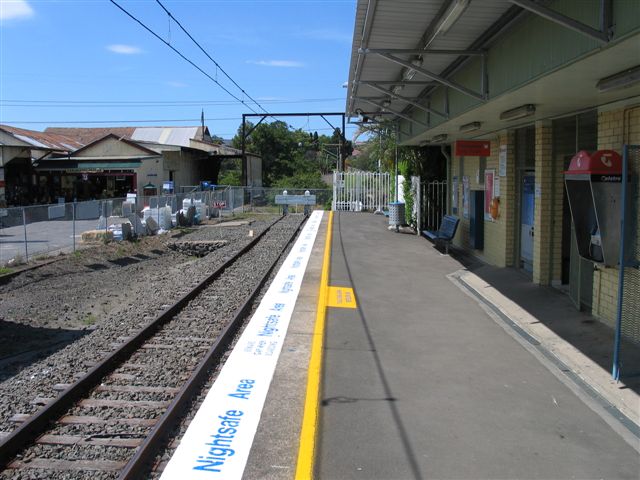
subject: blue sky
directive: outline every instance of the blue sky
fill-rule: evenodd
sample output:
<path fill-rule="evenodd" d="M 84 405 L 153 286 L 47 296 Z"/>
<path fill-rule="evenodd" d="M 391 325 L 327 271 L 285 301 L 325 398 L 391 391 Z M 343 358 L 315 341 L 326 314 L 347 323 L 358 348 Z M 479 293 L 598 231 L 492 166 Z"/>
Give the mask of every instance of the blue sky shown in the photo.
<path fill-rule="evenodd" d="M 70 122 L 101 121 L 123 126 L 129 120 L 167 120 L 157 123 L 136 123 L 154 125 L 177 125 L 198 124 L 202 107 L 211 132 L 229 139 L 235 133 L 242 114 L 251 112 L 137 24 L 107 0 L 0 0 L 0 122 L 37 130 L 50 126 L 105 126 L 109 123 L 63 123 Z M 344 111 L 346 91 L 341 85 L 347 80 L 356 0 L 160 0 L 172 14 L 239 85 L 270 112 L 297 112 Z M 188 38 L 154 0 L 116 0 L 120 4 L 236 95 L 243 99 L 242 94 Z M 327 133 L 328 125 L 320 119 L 303 117 L 298 119 L 286 119 L 292 126 Z M 328 119 L 338 127 L 339 118 Z M 178 119 L 194 119 L 177 123 Z"/>

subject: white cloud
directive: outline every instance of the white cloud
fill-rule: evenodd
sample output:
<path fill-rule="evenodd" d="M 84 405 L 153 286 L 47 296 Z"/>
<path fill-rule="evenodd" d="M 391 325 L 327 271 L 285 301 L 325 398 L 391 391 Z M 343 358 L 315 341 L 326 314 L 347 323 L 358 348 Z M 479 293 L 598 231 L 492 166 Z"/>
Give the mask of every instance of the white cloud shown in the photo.
<path fill-rule="evenodd" d="M 347 33 L 335 30 L 329 29 L 317 29 L 313 30 L 302 30 L 298 32 L 297 36 L 310 39 L 322 41 L 330 41 L 334 42 L 351 44 L 352 40 L 352 36 Z"/>
<path fill-rule="evenodd" d="M 138 47 L 129 45 L 118 44 L 107 45 L 106 49 L 114 53 L 129 55 L 138 54 L 142 53 L 142 49 Z"/>
<path fill-rule="evenodd" d="M 286 60 L 265 60 L 253 61 L 251 60 L 246 63 L 262 66 L 272 67 L 289 68 L 301 68 L 305 66 L 302 62 Z"/>
<path fill-rule="evenodd" d="M 30 5 L 24 0 L 0 0 L 0 20 L 28 18 L 34 15 L 34 12 Z"/>

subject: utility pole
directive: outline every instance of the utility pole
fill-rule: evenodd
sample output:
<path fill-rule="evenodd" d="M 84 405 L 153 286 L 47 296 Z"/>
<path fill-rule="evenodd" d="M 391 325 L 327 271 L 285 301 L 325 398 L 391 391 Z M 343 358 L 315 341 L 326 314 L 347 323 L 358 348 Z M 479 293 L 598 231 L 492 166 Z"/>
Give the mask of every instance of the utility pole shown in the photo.
<path fill-rule="evenodd" d="M 241 183 L 243 186 L 246 185 L 246 132 L 245 134 L 246 126 L 246 117 L 245 119 L 246 114 L 242 114 L 242 139 L 241 146 L 242 144 L 241 163 Z"/>

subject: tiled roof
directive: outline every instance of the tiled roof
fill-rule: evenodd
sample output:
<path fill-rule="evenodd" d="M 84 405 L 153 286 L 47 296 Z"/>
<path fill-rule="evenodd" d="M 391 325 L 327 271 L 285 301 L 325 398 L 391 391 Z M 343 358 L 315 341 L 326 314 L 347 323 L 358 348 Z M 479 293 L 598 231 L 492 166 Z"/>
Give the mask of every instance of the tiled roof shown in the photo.
<path fill-rule="evenodd" d="M 50 127 L 45 129 L 45 133 L 61 134 L 75 139 L 84 145 L 88 144 L 96 140 L 104 137 L 110 134 L 114 134 L 123 138 L 131 139 L 136 127 L 111 127 L 89 128 Z"/>
<path fill-rule="evenodd" d="M 47 132 L 62 134 L 74 138 L 83 143 L 87 144 L 111 134 L 131 140 L 186 147 L 190 147 L 190 139 L 202 140 L 202 126 L 183 126 L 177 127 L 116 127 L 82 128 L 50 127 L 44 130 Z M 208 129 L 205 136 L 209 135 Z"/>
<path fill-rule="evenodd" d="M 0 125 L 0 129 L 29 144 L 34 148 L 39 149 L 47 149 L 59 151 L 70 152 L 82 147 L 84 143 L 73 137 L 53 132 L 43 132 L 23 129 L 6 125 Z"/>

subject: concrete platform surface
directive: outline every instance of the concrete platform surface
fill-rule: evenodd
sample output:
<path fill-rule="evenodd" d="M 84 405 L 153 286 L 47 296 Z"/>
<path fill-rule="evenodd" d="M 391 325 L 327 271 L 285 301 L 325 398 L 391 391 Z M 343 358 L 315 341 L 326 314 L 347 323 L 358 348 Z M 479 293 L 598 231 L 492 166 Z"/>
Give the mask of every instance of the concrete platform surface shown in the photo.
<path fill-rule="evenodd" d="M 451 257 L 442 255 L 423 239 L 388 231 L 385 218 L 371 215 L 335 212 L 330 285 L 353 287 L 358 309 L 328 308 L 316 475 L 319 479 L 526 478 L 639 478 L 640 466 L 636 438 L 609 418 L 610 410 L 594 408 L 557 366 L 532 350 L 524 337 L 515 335 L 507 323 L 501 324 L 479 301 L 453 284 L 450 275 L 461 270 L 461 264 Z"/>

